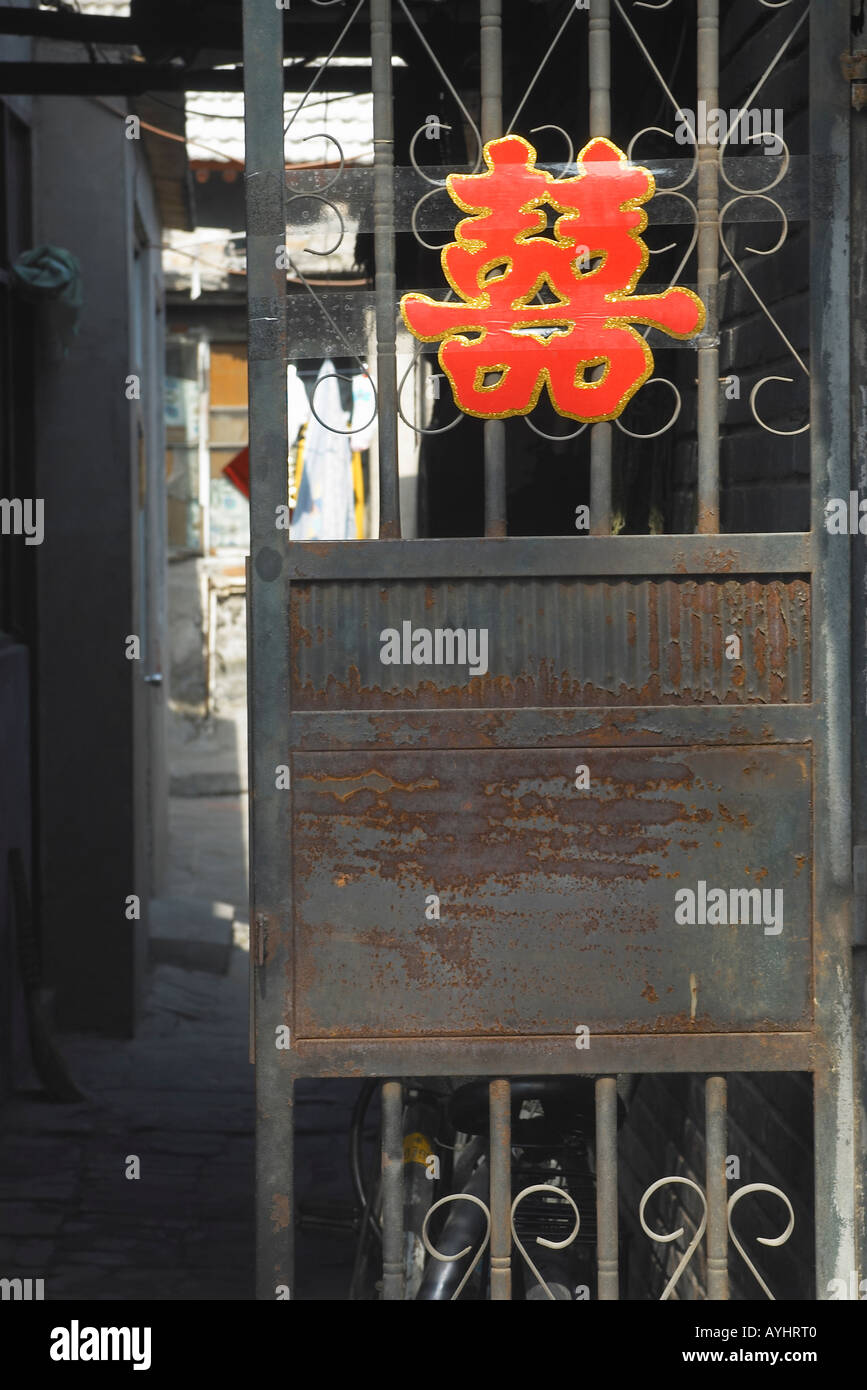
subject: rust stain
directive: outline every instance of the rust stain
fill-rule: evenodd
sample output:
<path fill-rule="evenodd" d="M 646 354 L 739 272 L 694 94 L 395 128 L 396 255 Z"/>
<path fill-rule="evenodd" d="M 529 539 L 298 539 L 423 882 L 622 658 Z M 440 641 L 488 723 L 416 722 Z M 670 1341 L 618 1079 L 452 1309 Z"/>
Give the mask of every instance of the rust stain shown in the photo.
<path fill-rule="evenodd" d="M 275 1193 L 272 1197 L 271 1219 L 274 1224 L 274 1232 L 288 1228 L 290 1221 L 290 1204 L 288 1195 Z"/>
<path fill-rule="evenodd" d="M 359 782 L 363 784 L 352 788 L 342 793 L 333 788 L 328 788 L 337 801 L 346 802 L 359 793 L 365 791 L 380 793 L 387 790 L 414 791 L 438 790 L 440 784 L 437 779 L 420 779 L 414 782 L 402 783 L 386 775 L 376 768 L 371 767 L 357 774 L 334 777 L 320 771 L 315 776 L 306 773 L 306 779 L 322 783 L 333 783 L 340 785 L 350 782 Z"/>
<path fill-rule="evenodd" d="M 660 579 L 641 582 L 642 603 L 631 596 L 637 585 L 630 584 L 622 623 L 616 624 L 610 608 L 623 586 L 606 584 L 607 605 L 599 595 L 587 599 L 586 617 L 591 635 L 603 623 L 611 633 L 613 650 L 604 654 L 599 643 L 566 645 L 567 661 L 545 649 L 545 627 L 552 614 L 518 606 L 511 628 L 497 646 L 492 640 L 489 671 L 480 676 L 461 668 L 383 667 L 379 660 L 379 625 L 400 621 L 396 612 L 374 614 L 368 601 L 360 599 L 361 622 L 338 670 L 333 664 L 334 644 L 318 617 L 337 611 L 337 597 L 327 585 L 293 585 L 290 620 L 292 651 L 292 704 L 298 710 L 429 708 L 601 707 L 634 705 L 795 703 L 810 699 L 810 592 L 804 580 L 735 581 Z M 489 604 L 497 601 L 483 587 L 473 607 L 473 581 L 447 586 L 460 602 L 470 604 L 476 625 L 496 617 Z M 418 585 L 415 622 L 439 603 L 443 587 L 430 582 Z M 733 630 L 742 633 L 744 657 L 734 665 L 723 657 L 724 635 Z M 564 613 L 581 589 L 552 584 L 553 608 Z M 369 580 L 367 589 L 388 605 L 395 597 Z M 598 589 L 598 581 L 587 580 L 588 589 Z"/>
<path fill-rule="evenodd" d="M 658 1002 L 658 996 L 653 986 L 648 981 L 645 985 L 645 989 L 641 993 L 641 997 L 647 999 L 649 1003 L 654 1003 Z"/>

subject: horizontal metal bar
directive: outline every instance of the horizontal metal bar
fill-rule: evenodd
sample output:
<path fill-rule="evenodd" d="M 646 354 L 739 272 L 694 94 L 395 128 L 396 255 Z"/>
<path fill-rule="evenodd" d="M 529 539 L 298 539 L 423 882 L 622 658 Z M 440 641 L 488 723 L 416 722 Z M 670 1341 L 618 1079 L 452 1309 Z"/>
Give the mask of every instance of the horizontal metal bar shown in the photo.
<path fill-rule="evenodd" d="M 631 1073 L 689 1073 L 811 1071 L 823 1061 L 816 1054 L 812 1033 L 739 1033 L 592 1035 L 588 1049 L 576 1050 L 573 1036 L 492 1038 L 475 1037 L 320 1040 L 297 1038 L 288 1057 L 295 1076 L 326 1076 L 499 1075 Z"/>
<path fill-rule="evenodd" d="M 291 712 L 287 732 L 287 747 L 313 752 L 376 747 L 400 749 L 450 749 L 488 747 L 625 746 L 633 747 L 713 745 L 751 746 L 769 743 L 808 744 L 820 713 L 812 705 L 713 706 L 676 705 L 647 707 L 519 709 L 472 709 L 404 711 Z"/>
<path fill-rule="evenodd" d="M 243 67 L 191 69 L 160 64 L 140 63 L 36 62 L 0 62 L 0 91 L 5 95 L 89 95 L 120 96 L 155 91 L 242 91 L 244 87 Z M 317 82 L 317 91 L 366 94 L 370 91 L 370 69 L 366 66 L 327 68 Z M 312 69 L 300 64 L 283 69 L 284 91 L 303 92 L 309 87 Z"/>
<path fill-rule="evenodd" d="M 419 539 L 403 541 L 314 541 L 289 543 L 288 573 L 292 580 L 385 578 L 408 579 L 581 575 L 606 577 L 628 575 L 679 575 L 713 574 L 721 576 L 802 573 L 810 572 L 810 532 L 708 536 L 690 535 L 642 536 Z"/>

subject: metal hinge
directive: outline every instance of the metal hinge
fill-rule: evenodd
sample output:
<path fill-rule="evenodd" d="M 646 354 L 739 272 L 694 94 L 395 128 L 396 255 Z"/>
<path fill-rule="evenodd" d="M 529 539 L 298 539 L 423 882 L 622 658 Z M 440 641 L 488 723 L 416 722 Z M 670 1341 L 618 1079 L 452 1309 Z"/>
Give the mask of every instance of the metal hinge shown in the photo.
<path fill-rule="evenodd" d="M 854 109 L 859 110 L 867 109 L 867 50 L 841 55 L 841 67 L 843 78 L 851 84 L 851 103 Z"/>
<path fill-rule="evenodd" d="M 855 844 L 853 848 L 853 885 L 854 889 L 853 914 L 853 947 L 867 947 L 867 844 Z"/>

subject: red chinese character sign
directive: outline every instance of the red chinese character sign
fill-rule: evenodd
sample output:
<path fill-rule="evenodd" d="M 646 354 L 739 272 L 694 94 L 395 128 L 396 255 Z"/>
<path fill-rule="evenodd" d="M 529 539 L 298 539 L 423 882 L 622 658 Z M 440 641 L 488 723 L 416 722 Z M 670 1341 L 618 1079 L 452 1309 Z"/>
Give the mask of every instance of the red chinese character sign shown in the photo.
<path fill-rule="evenodd" d="M 693 291 L 677 286 L 659 294 L 635 295 L 634 290 L 647 265 L 650 252 L 640 236 L 648 221 L 641 206 L 655 194 L 655 181 L 649 170 L 630 164 L 625 154 L 606 138 L 594 138 L 579 152 L 576 177 L 558 179 L 535 167 L 536 152 L 525 139 L 512 134 L 485 145 L 486 174 L 450 175 L 446 182 L 451 199 L 471 216 L 457 224 L 456 239 L 442 251 L 443 272 L 460 301 L 437 301 L 418 293 L 405 294 L 400 307 L 409 331 L 425 342 L 441 341 L 438 358 L 461 411 L 487 420 L 531 413 L 545 385 L 557 412 L 578 421 L 595 422 L 616 418 L 653 371 L 653 354 L 634 324 L 651 325 L 680 340 L 695 336 L 705 324 L 705 307 Z M 559 214 L 548 235 L 546 203 Z M 588 371 L 602 366 L 602 374 L 588 380 Z"/>

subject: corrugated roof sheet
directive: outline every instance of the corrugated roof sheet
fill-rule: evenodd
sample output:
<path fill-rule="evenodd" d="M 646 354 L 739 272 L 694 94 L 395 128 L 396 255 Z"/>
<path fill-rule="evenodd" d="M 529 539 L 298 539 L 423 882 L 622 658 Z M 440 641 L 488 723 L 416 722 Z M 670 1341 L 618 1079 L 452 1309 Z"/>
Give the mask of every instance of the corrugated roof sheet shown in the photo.
<path fill-rule="evenodd" d="M 320 138 L 324 133 L 340 142 L 346 162 L 373 163 L 371 95 L 328 93 L 319 95 L 315 91 L 293 119 L 299 100 L 297 94 L 287 94 L 284 107 L 286 124 L 292 121 L 285 145 L 287 163 L 308 163 L 315 160 L 332 161 L 338 156 L 331 140 Z M 190 157 L 222 158 L 244 163 L 244 101 L 242 93 L 188 92 L 187 97 L 187 135 Z"/>

